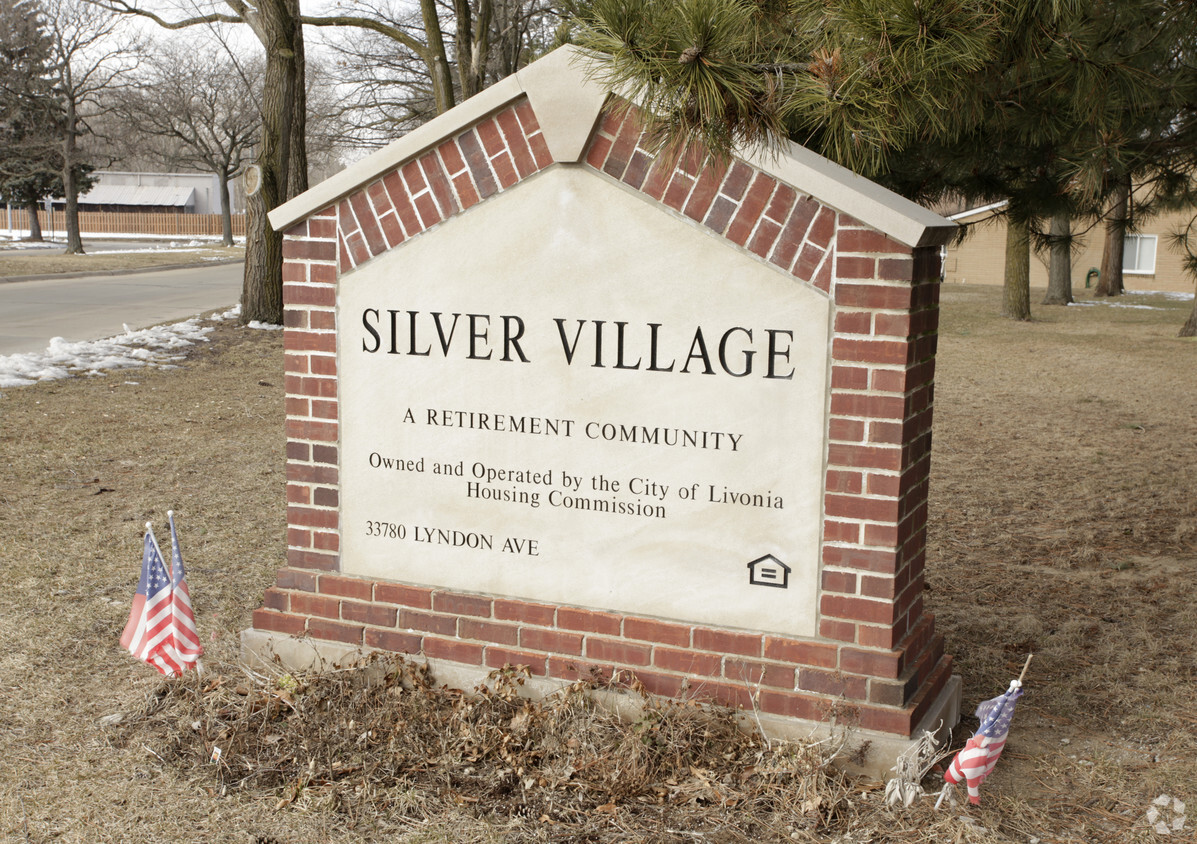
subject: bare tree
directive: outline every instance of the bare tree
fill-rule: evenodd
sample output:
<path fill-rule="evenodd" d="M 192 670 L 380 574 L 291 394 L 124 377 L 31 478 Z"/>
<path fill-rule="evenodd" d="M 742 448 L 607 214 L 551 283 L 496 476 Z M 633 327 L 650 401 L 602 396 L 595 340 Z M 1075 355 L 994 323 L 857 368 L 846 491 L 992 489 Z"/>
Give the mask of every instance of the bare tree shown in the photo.
<path fill-rule="evenodd" d="M 115 95 L 131 83 L 131 73 L 139 65 L 141 44 L 137 34 L 126 29 L 119 15 L 81 0 L 43 0 L 46 33 L 50 38 L 53 85 L 61 107 L 61 153 L 62 185 L 65 202 L 66 253 L 83 253 L 78 216 L 78 196 L 91 163 L 85 138 L 92 132 L 93 122 L 112 110 Z"/>
<path fill-rule="evenodd" d="M 223 243 L 228 246 L 233 244 L 230 195 L 230 182 L 241 173 L 251 157 L 261 123 L 257 103 L 261 98 L 262 68 L 260 62 L 240 65 L 222 52 L 211 50 L 196 50 L 192 45 L 177 44 L 161 46 L 148 60 L 142 77 L 143 85 L 121 98 L 120 112 L 137 134 L 173 140 L 172 163 L 210 171 L 217 177 L 221 201 Z"/>
<path fill-rule="evenodd" d="M 561 15 L 547 0 L 425 0 L 416 8 L 396 0 L 373 0 L 355 5 L 359 16 L 304 17 L 305 23 L 336 29 L 327 40 L 338 56 L 333 72 L 347 94 L 340 107 L 344 133 L 361 145 L 382 145 L 512 73 L 551 45 Z"/>
<path fill-rule="evenodd" d="M 259 109 L 261 125 L 255 160 L 258 187 L 247 199 L 247 243 L 240 318 L 244 322 L 255 320 L 277 324 L 282 322 L 282 235 L 271 228 L 266 213 L 307 189 L 305 56 L 299 0 L 229 0 L 209 6 L 213 10 L 172 20 L 139 5 L 140 0 L 91 0 L 107 9 L 148 18 L 171 31 L 212 24 L 246 24 L 263 47 L 265 68 Z"/>

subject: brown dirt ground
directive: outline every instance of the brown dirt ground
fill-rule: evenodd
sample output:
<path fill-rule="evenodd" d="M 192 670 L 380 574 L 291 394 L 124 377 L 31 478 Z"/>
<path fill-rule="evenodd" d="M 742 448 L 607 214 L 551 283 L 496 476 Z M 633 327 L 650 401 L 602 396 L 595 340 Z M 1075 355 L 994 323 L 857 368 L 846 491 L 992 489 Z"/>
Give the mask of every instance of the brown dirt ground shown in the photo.
<path fill-rule="evenodd" d="M 244 258 L 244 248 L 210 245 L 166 251 L 164 242 L 164 250 L 152 252 L 104 252 L 97 254 L 70 255 L 54 254 L 52 250 L 27 250 L 0 248 L 0 279 L 68 273 L 93 273 L 152 268 L 218 261 L 240 260 Z M 85 248 L 90 248 L 85 240 Z"/>
<path fill-rule="evenodd" d="M 511 752 L 509 738 L 529 735 L 525 717 L 498 695 L 493 708 L 430 697 L 427 723 L 449 723 L 461 741 L 439 749 L 441 765 L 418 766 L 378 788 L 304 776 L 305 760 L 314 766 L 330 730 L 353 731 L 355 713 L 378 713 L 378 700 L 355 678 L 256 681 L 237 666 L 238 637 L 283 561 L 285 507 L 281 336 L 221 324 L 180 369 L 127 371 L 3 391 L 0 397 L 0 794 L 0 840 L 43 842 L 558 841 L 1145 842 L 1159 840 L 1143 819 L 1152 798 L 1169 793 L 1197 808 L 1197 696 L 1192 579 L 1197 566 L 1197 343 L 1174 337 L 1192 304 L 1136 295 L 1131 301 L 1163 308 L 1038 307 L 1034 323 L 1014 324 L 996 318 L 998 288 L 950 287 L 943 290 L 929 534 L 928 601 L 963 679 L 966 710 L 1004 689 L 1029 651 L 1036 654 L 1006 752 L 984 789 L 982 808 L 932 815 L 927 800 L 906 811 L 881 808 L 875 784 L 842 781 L 798 754 L 782 756 L 693 723 L 687 710 L 621 730 L 590 713 L 580 722 L 572 703 L 535 718 L 586 740 L 615 777 L 568 813 L 555 815 L 520 789 L 495 787 L 540 750 L 530 739 Z M 204 678 L 166 683 L 117 644 L 137 577 L 144 521 L 163 526 L 168 506 L 175 508 L 209 669 Z M 222 769 L 201 762 L 208 750 L 200 736 L 220 727 L 226 740 L 271 767 L 272 777 L 233 776 L 237 758 Z M 661 806 L 611 789 L 634 769 Z M 313 717 L 264 718 L 303 696 Z M 484 728 L 497 737 L 498 756 L 467 749 Z M 430 730 L 392 728 L 393 742 Z M 1194 807 L 1184 832 L 1166 840 L 1185 840 L 1197 823 Z M 415 775 L 426 769 L 449 779 L 439 785 Z M 103 727 L 98 719 L 120 713 L 123 723 Z"/>

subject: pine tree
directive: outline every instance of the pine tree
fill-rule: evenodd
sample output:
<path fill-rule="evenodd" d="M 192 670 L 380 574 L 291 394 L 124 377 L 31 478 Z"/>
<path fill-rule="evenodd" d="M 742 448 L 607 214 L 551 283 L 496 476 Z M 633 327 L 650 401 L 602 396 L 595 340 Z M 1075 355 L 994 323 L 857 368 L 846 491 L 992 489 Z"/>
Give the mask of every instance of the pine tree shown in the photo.
<path fill-rule="evenodd" d="M 61 190 L 61 154 L 59 146 L 62 128 L 61 105 L 54 92 L 50 66 L 52 47 L 39 7 L 31 0 L 0 0 L 0 198 L 26 210 L 30 217 L 31 240 L 42 241 L 37 212 L 41 198 Z"/>

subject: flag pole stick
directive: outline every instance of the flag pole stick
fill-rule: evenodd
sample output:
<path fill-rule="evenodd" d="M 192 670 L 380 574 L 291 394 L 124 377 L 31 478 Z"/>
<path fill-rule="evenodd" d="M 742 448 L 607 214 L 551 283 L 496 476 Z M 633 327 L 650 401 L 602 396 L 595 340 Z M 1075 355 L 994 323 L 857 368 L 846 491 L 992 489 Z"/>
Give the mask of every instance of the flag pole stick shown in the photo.
<path fill-rule="evenodd" d="M 1024 667 L 1017 681 L 1021 684 L 1029 668 L 1029 666 L 1033 657 L 1033 654 L 1028 654 Z"/>

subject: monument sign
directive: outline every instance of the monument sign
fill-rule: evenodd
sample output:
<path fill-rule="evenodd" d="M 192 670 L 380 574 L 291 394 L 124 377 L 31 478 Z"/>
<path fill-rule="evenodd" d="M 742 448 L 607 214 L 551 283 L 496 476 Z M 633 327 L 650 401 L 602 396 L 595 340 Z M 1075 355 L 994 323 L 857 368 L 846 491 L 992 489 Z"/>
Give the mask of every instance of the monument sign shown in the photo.
<path fill-rule="evenodd" d="M 272 223 L 285 231 L 289 556 L 244 642 L 249 650 L 282 649 L 286 636 L 303 635 L 324 649 L 378 648 L 417 654 L 456 670 L 522 664 L 547 682 L 564 682 L 592 670 L 635 676 L 654 692 L 695 695 L 780 717 L 819 720 L 835 709 L 868 730 L 908 737 L 921 720 L 955 711 L 949 661 L 921 603 L 939 253 L 951 224 L 795 146 L 775 157 L 721 161 L 660 157 L 644 137 L 637 110 L 588 82 L 574 52 L 561 49 L 271 213 Z"/>

